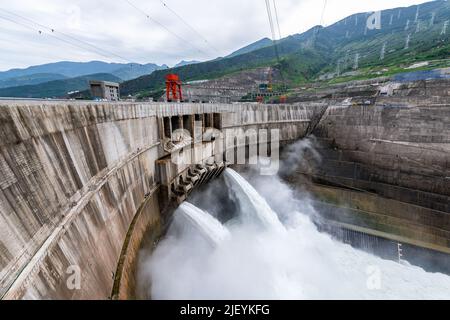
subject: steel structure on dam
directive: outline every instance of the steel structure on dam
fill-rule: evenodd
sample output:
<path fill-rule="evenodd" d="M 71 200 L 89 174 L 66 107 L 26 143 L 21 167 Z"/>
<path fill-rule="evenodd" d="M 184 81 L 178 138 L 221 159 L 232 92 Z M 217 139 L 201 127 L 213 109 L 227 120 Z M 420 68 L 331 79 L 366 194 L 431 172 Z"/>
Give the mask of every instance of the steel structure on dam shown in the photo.
<path fill-rule="evenodd" d="M 315 182 L 309 187 L 323 207 L 324 217 L 332 224 L 443 253 L 450 253 L 449 182 L 450 121 L 448 81 L 427 81 L 382 88 L 369 84 L 344 89 L 340 88 L 287 105 L 239 104 L 200 104 L 116 103 L 65 101 L 0 100 L 0 297 L 4 299 L 124 299 L 133 297 L 135 260 L 143 238 L 157 240 L 161 233 L 170 208 L 182 201 L 195 187 L 208 181 L 221 173 L 228 161 L 226 151 L 236 146 L 227 146 L 221 136 L 204 135 L 200 143 L 195 143 L 195 129 L 205 133 L 208 128 L 237 131 L 242 130 L 278 129 L 281 147 L 313 133 L 318 139 L 323 160 L 314 172 L 295 171 L 286 179 L 294 185 L 305 175 Z M 74 271 L 79 271 L 81 276 L 81 290 L 68 286 Z M 174 152 L 189 161 L 174 163 L 171 156 Z M 183 128 L 192 138 L 176 133 Z M 244 139 L 244 146 L 250 143 L 251 139 Z M 338 211 L 344 204 L 348 210 Z"/>

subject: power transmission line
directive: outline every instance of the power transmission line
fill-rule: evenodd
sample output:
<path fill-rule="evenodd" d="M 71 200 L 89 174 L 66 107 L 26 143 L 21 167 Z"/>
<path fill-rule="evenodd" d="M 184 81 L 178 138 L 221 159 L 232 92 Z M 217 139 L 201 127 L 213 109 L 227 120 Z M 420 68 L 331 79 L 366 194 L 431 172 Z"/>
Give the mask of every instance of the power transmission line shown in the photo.
<path fill-rule="evenodd" d="M 11 39 L 11 38 L 0 37 L 0 43 L 2 43 L 0 46 L 4 46 L 5 48 L 9 45 L 14 44 L 22 48 L 24 48 L 24 46 L 29 46 L 29 48 L 31 48 L 36 49 L 37 47 L 40 49 L 44 48 L 41 43 L 33 42 L 24 43 L 24 42 L 20 40 L 15 38 Z M 68 57 L 64 57 L 59 54 L 59 52 L 48 52 L 48 49 L 46 53 L 46 58 L 53 60 L 57 59 L 58 60 L 62 61 L 66 59 Z"/>
<path fill-rule="evenodd" d="M 324 0 L 324 4 L 321 15 L 320 24 L 322 26 L 323 26 L 324 16 L 327 5 L 327 0 Z"/>
<path fill-rule="evenodd" d="M 42 31 L 38 29 L 31 27 L 30 26 L 19 22 L 7 17 L 1 16 L 0 17 L 0 18 L 11 22 L 24 27 L 33 30 L 31 31 L 36 31 L 40 34 L 42 34 Z"/>
<path fill-rule="evenodd" d="M 211 48 L 215 51 L 215 52 L 220 54 L 219 50 L 214 47 L 210 42 L 184 19 L 175 11 L 168 6 L 163 0 L 160 0 L 163 6 L 173 14 L 184 24 L 196 34 Z"/>
<path fill-rule="evenodd" d="M 45 34 L 42 30 L 32 27 L 28 25 L 12 19 L 8 17 L 0 16 L 0 18 L 11 22 L 18 25 L 22 26 L 40 34 L 40 35 Z M 48 34 L 55 38 L 72 46 L 80 48 L 84 50 L 86 50 L 85 48 L 77 45 L 72 42 L 66 40 L 55 35 L 55 34 L 50 33 Z M 95 52 L 98 54 L 101 54 L 97 52 Z"/>
<path fill-rule="evenodd" d="M 313 37 L 313 42 L 314 44 L 317 40 L 317 37 L 321 29 L 321 27 L 325 27 L 323 25 L 325 11 L 327 6 L 327 0 L 324 0 L 324 4 L 322 10 L 320 19 L 319 23 L 319 27 L 314 30 Z"/>
<path fill-rule="evenodd" d="M 278 47 L 278 43 L 276 39 L 276 34 L 273 21 L 272 13 L 271 9 L 270 0 L 265 0 L 267 13 L 268 15 L 269 23 L 272 35 L 272 40 L 275 53 L 278 64 L 280 64 L 281 61 L 279 52 Z M 282 68 L 281 66 L 280 68 L 280 75 L 282 80 L 283 86 L 284 87 L 286 88 L 285 80 L 283 75 Z M 280 38 L 281 40 L 281 33 L 279 27 L 278 19 L 277 17 L 278 31 L 279 30 Z M 275 13 L 276 11 L 276 7 L 274 2 Z M 277 16 L 277 12 L 276 15 Z"/>
<path fill-rule="evenodd" d="M 87 50 L 93 51 L 85 48 L 66 40 L 64 40 L 54 34 L 59 34 L 70 39 L 89 47 L 93 48 L 97 54 L 99 54 L 107 58 L 111 58 L 113 56 L 118 58 L 124 61 L 130 62 L 132 67 L 133 62 L 130 60 L 112 52 L 94 45 L 86 41 L 77 38 L 69 34 L 57 31 L 53 28 L 42 24 L 33 20 L 18 14 L 9 11 L 4 9 L 0 8 L 0 10 L 24 20 L 29 22 L 44 29 L 46 29 L 51 32 L 50 34 L 54 37 L 60 40 L 82 49 Z M 41 34 L 43 30 L 39 30 Z"/>
<path fill-rule="evenodd" d="M 34 32 L 38 33 L 40 35 L 45 34 L 42 30 L 34 28 L 28 25 L 12 19 L 8 17 L 2 16 L 0 14 L 0 19 L 2 19 L 13 23 L 31 30 Z M 53 35 L 52 36 L 54 37 L 73 46 L 74 46 L 72 43 L 68 42 L 63 39 L 59 39 L 57 36 Z"/>
<path fill-rule="evenodd" d="M 271 31 L 272 37 L 272 41 L 275 42 L 276 40 L 276 36 L 273 21 L 271 9 L 270 2 L 270 0 L 265 0 L 267 13 L 268 15 L 269 23 Z"/>
<path fill-rule="evenodd" d="M 280 57 L 277 42 L 276 38 L 276 34 L 274 26 L 271 8 L 270 4 L 270 0 L 265 0 L 267 13 L 268 15 L 269 23 L 272 35 L 272 42 L 274 47 L 275 53 L 278 63 L 280 62 Z"/>
<path fill-rule="evenodd" d="M 274 9 L 275 17 L 277 25 L 279 35 L 279 39 L 280 41 L 282 37 L 281 32 L 280 25 L 279 23 L 278 12 L 276 4 L 276 0 L 273 0 Z"/>
<path fill-rule="evenodd" d="M 172 31 L 164 25 L 150 16 L 150 15 L 143 10 L 138 7 L 128 0 L 123 0 L 131 6 L 136 10 L 146 16 L 146 18 L 150 20 L 154 23 L 158 25 L 172 35 L 192 48 L 203 54 L 207 56 L 209 56 L 210 55 L 193 45 L 191 43 Z"/>

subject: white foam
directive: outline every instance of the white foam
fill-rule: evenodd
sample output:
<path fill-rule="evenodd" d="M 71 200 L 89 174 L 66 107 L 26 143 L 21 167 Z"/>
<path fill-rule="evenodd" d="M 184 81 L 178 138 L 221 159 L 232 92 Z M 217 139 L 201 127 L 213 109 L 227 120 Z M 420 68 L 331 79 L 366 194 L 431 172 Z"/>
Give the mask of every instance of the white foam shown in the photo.
<path fill-rule="evenodd" d="M 265 221 L 266 228 L 254 228 L 252 221 L 244 220 L 234 221 L 230 237 L 225 241 L 219 241 L 214 250 L 202 250 L 202 239 L 184 234 L 175 237 L 170 234 L 159 245 L 152 257 L 144 260 L 140 267 L 147 278 L 140 281 L 148 281 L 151 277 L 151 297 L 155 299 L 450 299 L 450 276 L 428 273 L 420 268 L 385 260 L 355 249 L 348 245 L 335 241 L 325 233 L 320 233 L 305 213 L 313 209 L 304 203 L 308 201 L 293 202 L 291 190 L 274 176 L 272 183 L 259 185 L 260 194 L 253 188 L 248 188 L 239 175 L 230 171 L 226 174 L 234 178 L 254 207 L 266 212 L 258 215 L 248 215 L 248 218 Z M 272 228 L 273 216 L 268 214 L 269 206 L 261 194 L 266 198 L 283 217 L 284 231 L 280 232 Z"/>

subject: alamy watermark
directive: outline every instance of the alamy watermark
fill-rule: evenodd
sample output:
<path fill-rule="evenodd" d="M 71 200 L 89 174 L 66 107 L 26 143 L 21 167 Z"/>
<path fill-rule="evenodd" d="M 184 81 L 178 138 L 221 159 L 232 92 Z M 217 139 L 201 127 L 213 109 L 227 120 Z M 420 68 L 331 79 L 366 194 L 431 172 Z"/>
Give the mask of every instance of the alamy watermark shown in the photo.
<path fill-rule="evenodd" d="M 66 274 L 68 274 L 68 277 L 66 281 L 66 286 L 69 290 L 73 291 L 74 290 L 81 290 L 81 270 L 79 266 L 77 265 L 70 265 L 66 270 Z"/>
<path fill-rule="evenodd" d="M 367 21 L 366 26 L 368 30 L 373 30 L 375 29 L 380 30 L 382 26 L 381 23 L 381 11 L 377 11 L 368 17 Z"/>
<path fill-rule="evenodd" d="M 194 141 L 171 153 L 171 161 L 177 165 L 194 165 L 198 163 L 199 157 L 203 160 L 203 143 L 208 142 L 213 142 L 214 144 L 211 156 L 213 156 L 216 163 L 226 162 L 232 165 L 253 165 L 258 166 L 261 175 L 277 175 L 280 165 L 279 161 L 280 133 L 280 129 L 256 129 L 250 128 L 246 130 L 239 128 L 228 128 L 224 130 L 219 130 L 215 128 L 209 128 L 203 129 L 201 121 L 195 121 L 193 133 L 185 129 L 177 129 L 172 133 L 172 137 L 189 137 Z"/>

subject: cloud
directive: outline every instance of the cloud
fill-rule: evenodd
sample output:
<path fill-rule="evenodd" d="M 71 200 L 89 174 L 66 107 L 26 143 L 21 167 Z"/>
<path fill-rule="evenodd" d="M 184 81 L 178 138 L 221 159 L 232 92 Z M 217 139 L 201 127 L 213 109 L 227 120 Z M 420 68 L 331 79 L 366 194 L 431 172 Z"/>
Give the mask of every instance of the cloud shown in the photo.
<path fill-rule="evenodd" d="M 124 0 L 111 1 L 103 0 L 42 0 L 38 2 L 31 0 L 18 0 L 0 5 L 0 70 L 65 60 L 82 61 L 97 60 L 121 62 L 157 63 L 173 65 L 181 60 L 206 60 L 226 55 L 239 48 L 271 35 L 264 0 L 197 0 L 193 1 L 173 0 L 163 0 L 169 7 L 174 10 L 199 33 L 201 37 L 188 27 L 162 4 L 163 1 L 129 0 L 143 12 L 137 10 Z M 276 0 L 282 36 L 302 32 L 319 23 L 324 2 L 316 0 Z M 424 2 L 419 0 L 375 0 L 371 1 L 349 0 L 329 0 L 324 16 L 324 24 L 329 24 L 357 12 L 385 9 L 400 6 L 406 6 Z M 101 54 L 91 47 L 79 43 L 82 49 L 54 37 L 67 38 L 57 32 L 65 33 L 103 49 Z M 27 18 L 56 30 L 53 34 L 44 27 L 31 23 Z M 162 27 L 148 18 L 146 14 L 164 26 Z M 5 10 L 20 15 L 23 19 L 4 11 Z M 15 20 L 19 25 L 5 19 Z M 44 31 L 39 35 L 38 30 Z"/>

